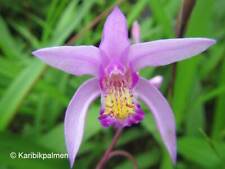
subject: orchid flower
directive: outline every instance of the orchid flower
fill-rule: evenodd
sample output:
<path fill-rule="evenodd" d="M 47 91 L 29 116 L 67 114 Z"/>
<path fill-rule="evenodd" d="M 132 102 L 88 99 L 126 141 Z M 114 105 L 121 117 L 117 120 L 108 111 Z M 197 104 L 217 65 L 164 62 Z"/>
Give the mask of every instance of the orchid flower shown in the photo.
<path fill-rule="evenodd" d="M 94 77 L 85 82 L 78 88 L 68 106 L 65 117 L 65 139 L 71 166 L 72 166 L 82 141 L 83 134 L 88 107 L 97 97 L 101 96 L 101 104 L 100 113 L 98 119 L 103 127 L 107 127 L 112 126 L 116 128 L 121 128 L 130 126 L 138 123 L 143 120 L 144 114 L 138 102 L 138 99 L 144 101 L 151 111 L 155 120 L 162 139 L 173 161 L 176 162 L 176 143 L 175 120 L 172 110 L 165 98 L 153 84 L 144 78 L 139 76 L 138 71 L 143 68 L 149 66 L 153 67 L 166 65 L 189 58 L 202 52 L 215 43 L 213 39 L 200 38 L 167 39 L 141 43 L 130 44 L 128 37 L 128 31 L 125 17 L 118 7 L 115 7 L 112 12 L 108 17 L 104 25 L 102 39 L 99 47 L 91 46 L 61 46 L 41 49 L 33 52 L 33 54 L 49 65 L 74 75 L 79 76 L 87 74 Z M 137 32 L 136 36 L 139 36 Z"/>

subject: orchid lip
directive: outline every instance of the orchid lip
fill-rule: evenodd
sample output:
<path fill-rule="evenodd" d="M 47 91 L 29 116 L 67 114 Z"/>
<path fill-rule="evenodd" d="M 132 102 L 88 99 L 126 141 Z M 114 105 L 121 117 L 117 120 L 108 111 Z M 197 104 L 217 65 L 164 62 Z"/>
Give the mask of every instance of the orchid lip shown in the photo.
<path fill-rule="evenodd" d="M 131 68 L 124 69 L 123 72 L 118 69 L 114 67 L 115 68 L 110 70 L 113 70 L 108 74 L 104 74 L 101 81 L 102 93 L 102 98 L 103 108 L 101 111 L 99 119 L 103 125 L 104 126 L 108 126 L 113 125 L 114 127 L 123 126 L 127 126 L 133 123 L 136 123 L 142 120 L 142 118 L 138 118 L 137 113 L 137 112 L 140 108 L 141 107 L 137 106 L 136 99 L 134 96 L 133 91 L 133 87 L 136 85 L 132 84 L 137 81 L 136 76 L 134 76 L 135 73 L 132 72 Z M 105 120 L 106 118 L 110 119 L 114 122 L 109 122 L 109 120 L 108 119 L 106 124 Z M 135 115 L 137 120 L 131 120 Z M 124 123 L 124 125 L 120 124 Z"/>

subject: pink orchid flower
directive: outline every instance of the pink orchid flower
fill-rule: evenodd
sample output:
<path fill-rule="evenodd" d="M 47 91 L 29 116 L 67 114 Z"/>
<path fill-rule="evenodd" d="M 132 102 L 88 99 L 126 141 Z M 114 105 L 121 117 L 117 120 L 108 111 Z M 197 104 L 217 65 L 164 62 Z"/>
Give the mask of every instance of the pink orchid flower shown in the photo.
<path fill-rule="evenodd" d="M 176 162 L 176 143 L 175 120 L 171 108 L 166 100 L 157 88 L 151 82 L 139 76 L 138 71 L 143 68 L 149 66 L 153 67 L 167 65 L 190 57 L 199 54 L 215 43 L 215 40 L 204 38 L 193 38 L 171 39 L 160 40 L 149 42 L 130 44 L 128 37 L 128 31 L 125 17 L 118 7 L 116 7 L 108 17 L 104 26 L 102 39 L 99 47 L 91 46 L 61 46 L 41 49 L 33 52 L 33 54 L 51 66 L 72 74 L 78 76 L 86 74 L 95 76 L 85 82 L 79 87 L 71 100 L 66 112 L 65 119 L 65 138 L 71 166 L 72 166 L 82 141 L 83 134 L 88 107 L 97 97 L 101 96 L 101 108 L 99 118 L 98 118 L 103 127 L 107 127 L 112 126 L 116 128 L 120 128 L 130 126 L 139 123 L 144 117 L 144 113 L 138 103 L 138 98 L 146 104 L 152 112 L 163 141 L 173 161 Z M 135 31 L 140 28 L 133 28 L 137 43 L 140 35 Z"/>

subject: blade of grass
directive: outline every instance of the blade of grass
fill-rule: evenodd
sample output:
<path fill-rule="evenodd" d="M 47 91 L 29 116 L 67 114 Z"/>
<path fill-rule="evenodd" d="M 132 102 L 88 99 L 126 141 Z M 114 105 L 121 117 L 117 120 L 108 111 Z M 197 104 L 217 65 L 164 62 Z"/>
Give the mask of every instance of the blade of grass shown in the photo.
<path fill-rule="evenodd" d="M 90 0 L 88 1 L 84 1 L 81 8 L 80 9 L 76 17 L 73 13 L 72 15 L 71 18 L 72 23 L 71 21 L 69 25 L 65 25 L 67 26 L 65 30 L 62 30 L 64 31 L 59 33 L 61 34 L 53 34 L 53 37 L 52 42 L 54 42 L 54 44 L 63 44 L 61 43 L 65 42 L 66 38 L 70 35 L 79 24 L 82 20 L 83 18 L 90 9 L 94 4 L 96 0 Z"/>
<path fill-rule="evenodd" d="M 185 158 L 199 165 L 204 168 L 220 168 L 223 161 L 221 160 L 210 146 L 205 139 L 201 138 L 189 137 L 184 137 L 178 141 L 178 152 Z"/>
<path fill-rule="evenodd" d="M 15 114 L 17 109 L 28 92 L 32 87 L 40 76 L 44 70 L 45 66 L 43 63 L 35 59 L 32 63 L 19 74 L 13 81 L 6 90 L 4 94 L 0 100 L 0 112 L 1 110 L 0 117 L 0 131 L 4 130 L 8 125 Z"/>
<path fill-rule="evenodd" d="M 131 27 L 132 23 L 136 20 L 139 15 L 140 17 L 140 14 L 146 6 L 146 5 L 148 1 L 149 0 L 139 0 L 132 8 L 136 9 L 134 10 L 130 10 L 130 12 L 127 18 L 127 22 L 129 27 Z"/>
<path fill-rule="evenodd" d="M 168 38 L 169 37 L 174 37 L 174 33 L 172 23 L 172 18 L 169 18 L 169 14 L 168 16 L 165 11 L 164 6 L 161 5 L 160 1 L 156 0 L 152 0 L 150 1 L 149 2 L 150 8 L 153 14 L 153 17 L 158 24 L 162 26 L 163 31 L 164 35 Z"/>
<path fill-rule="evenodd" d="M 37 48 L 39 47 L 39 43 L 35 36 L 24 26 L 20 24 L 12 23 L 13 26 L 16 31 L 22 35 L 24 39 L 28 41 L 29 45 L 30 43 L 33 48 Z"/>
<path fill-rule="evenodd" d="M 18 58 L 20 56 L 20 52 L 21 50 L 18 45 L 17 45 L 15 40 L 12 36 L 7 25 L 2 17 L 0 15 L 0 26 L 1 34 L 0 43 L 0 47 L 5 56 L 7 56 L 9 58 Z"/>
<path fill-rule="evenodd" d="M 225 112 L 224 114 L 225 108 L 225 96 L 223 93 L 221 96 L 220 94 L 216 101 L 216 105 L 214 114 L 213 127 L 212 134 L 213 138 L 218 139 L 222 139 L 222 131 L 223 131 L 225 127 L 225 122 L 224 124 L 225 118 Z M 224 86 L 225 88 L 225 75 L 224 77 L 225 71 L 225 59 L 223 62 L 222 68 L 220 72 L 220 76 L 218 80 L 219 85 L 223 88 Z"/>
<path fill-rule="evenodd" d="M 45 22 L 44 21 L 43 32 L 41 39 L 41 43 L 42 41 L 44 45 L 45 44 L 49 38 L 49 36 L 50 36 L 52 32 L 53 26 L 57 20 L 60 14 L 65 7 L 68 1 L 66 0 L 53 0 L 50 5 L 47 11 L 47 18 Z"/>
<path fill-rule="evenodd" d="M 178 126 L 183 122 L 186 112 L 189 110 L 187 106 L 187 102 L 191 102 L 190 97 L 190 93 L 193 87 L 193 80 L 198 74 L 198 65 L 200 62 L 202 56 L 199 56 L 185 61 L 179 62 L 177 65 L 177 71 L 174 89 L 174 94 L 173 98 L 172 103 L 176 118 L 176 123 L 177 121 Z M 213 1 L 211 0 L 206 0 L 204 1 L 197 1 L 195 9 L 193 12 L 191 19 L 187 28 L 187 34 L 190 36 L 207 36 L 210 32 L 209 28 L 212 23 L 211 20 L 212 11 L 213 7 Z"/>

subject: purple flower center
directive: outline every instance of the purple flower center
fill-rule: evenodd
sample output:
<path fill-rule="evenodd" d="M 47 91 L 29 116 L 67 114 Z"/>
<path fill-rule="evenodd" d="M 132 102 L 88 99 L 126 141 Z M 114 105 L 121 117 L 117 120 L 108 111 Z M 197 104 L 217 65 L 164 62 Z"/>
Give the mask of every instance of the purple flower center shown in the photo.
<path fill-rule="evenodd" d="M 117 73 L 113 73 L 110 77 L 106 77 L 104 80 L 104 84 L 105 90 L 104 95 L 105 105 L 105 109 L 104 113 L 105 115 L 109 115 L 117 119 L 123 120 L 127 118 L 129 116 L 134 114 L 135 110 L 135 105 L 133 99 L 132 89 L 130 87 L 130 79 L 129 75 Z"/>
<path fill-rule="evenodd" d="M 132 125 L 130 124 L 137 123 L 142 120 L 144 116 L 142 111 L 140 111 L 140 106 L 136 104 L 136 102 L 135 98 L 133 94 L 133 87 L 137 81 L 138 77 L 136 74 L 131 71 L 131 69 L 119 69 L 119 68 L 115 66 L 114 68 L 110 67 L 110 71 L 106 70 L 107 73 L 104 75 L 101 81 L 103 107 L 101 111 L 100 116 L 99 118 L 103 126 L 107 127 L 111 125 L 118 127 L 123 126 L 121 127 Z M 136 113 L 139 112 L 139 114 Z"/>

